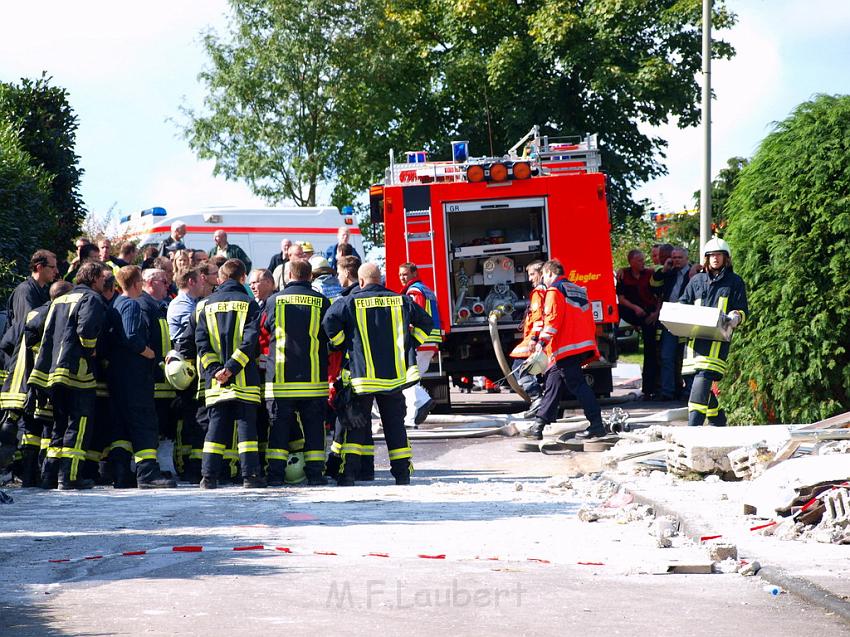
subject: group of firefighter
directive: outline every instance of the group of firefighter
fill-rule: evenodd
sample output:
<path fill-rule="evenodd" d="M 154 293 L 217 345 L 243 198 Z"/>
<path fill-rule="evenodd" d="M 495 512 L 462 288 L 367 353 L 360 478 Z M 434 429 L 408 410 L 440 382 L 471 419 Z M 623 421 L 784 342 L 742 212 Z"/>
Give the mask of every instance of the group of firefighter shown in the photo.
<path fill-rule="evenodd" d="M 404 421 L 412 406 L 415 420 L 423 420 L 432 404 L 418 381 L 441 337 L 434 293 L 419 281 L 415 264 L 402 265 L 404 285 L 401 295 L 382 286 L 380 268 L 351 256 L 340 258 L 338 268 L 344 288 L 333 302 L 315 288 L 313 267 L 307 259 L 293 258 L 285 263 L 283 288 L 277 291 L 269 270 L 253 270 L 249 291 L 244 261 L 230 258 L 218 268 L 217 285 L 211 290 L 203 268 L 178 272 L 174 299 L 168 293 L 169 280 L 164 270 L 90 260 L 78 266 L 73 284 L 56 278 L 56 255 L 40 249 L 30 259 L 31 274 L 10 297 L 7 328 L 0 344 L 5 360 L 0 406 L 0 468 L 11 464 L 23 485 L 68 490 L 109 483 L 117 488 L 172 488 L 179 479 L 210 489 L 231 481 L 253 488 L 293 483 L 326 484 L 328 474 L 343 486 L 374 478 L 374 445 L 371 426 L 373 401 L 377 403 L 395 483 L 409 484 L 413 461 Z M 326 454 L 326 422 L 334 424 L 333 442 Z M 272 281 L 260 295 L 254 279 Z"/>
<path fill-rule="evenodd" d="M 82 490 L 100 483 L 122 488 L 172 488 L 178 478 L 210 490 L 233 480 L 250 489 L 301 482 L 323 486 L 331 475 L 341 487 L 374 478 L 373 402 L 380 416 L 395 483 L 409 484 L 413 458 L 405 424 L 424 420 L 434 403 L 419 383 L 442 339 L 436 295 L 419 278 L 415 263 L 400 265 L 401 294 L 385 288 L 379 267 L 353 256 L 340 257 L 337 267 L 341 291 L 331 302 L 313 282 L 314 269 L 305 258 L 290 258 L 283 266 L 283 287 L 278 289 L 269 270 L 253 270 L 249 289 L 243 260 L 230 258 L 219 267 L 214 290 L 204 269 L 181 270 L 174 299 L 169 296 L 169 278 L 164 270 L 90 260 L 79 265 L 73 283 L 56 279 L 57 260 L 53 253 L 39 249 L 30 260 L 31 275 L 10 296 L 7 327 L 0 343 L 3 358 L 0 439 L 0 469 L 12 462 L 23 486 Z M 532 402 L 528 415 L 536 420 L 528 435 L 541 440 L 544 428 L 559 417 L 561 401 L 568 392 L 578 400 L 590 425 L 577 437 L 589 439 L 606 434 L 599 404 L 581 369 L 599 356 L 595 324 L 586 289 L 566 280 L 562 263 L 554 259 L 526 265 L 530 290 L 521 343 L 512 350 L 516 375 Z M 743 281 L 731 270 L 731 251 L 725 242 L 716 238 L 705 246 L 703 270 L 689 281 L 678 301 L 720 307 L 735 326 L 744 320 L 747 309 Z M 689 401 L 689 425 L 725 423 L 711 385 L 723 375 L 729 344 L 693 338 L 687 347 L 696 373 Z M 326 452 L 326 429 L 333 428 L 333 442 Z"/>

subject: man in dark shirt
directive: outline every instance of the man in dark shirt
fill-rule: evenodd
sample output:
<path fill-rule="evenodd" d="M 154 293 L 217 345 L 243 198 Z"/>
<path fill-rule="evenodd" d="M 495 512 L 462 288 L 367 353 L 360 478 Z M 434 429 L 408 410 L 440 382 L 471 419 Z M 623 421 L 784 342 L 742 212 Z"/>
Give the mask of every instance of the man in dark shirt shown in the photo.
<path fill-rule="evenodd" d="M 55 280 L 57 273 L 57 260 L 55 254 L 46 250 L 38 250 L 32 256 L 30 262 L 31 276 L 17 286 L 11 295 L 8 304 L 7 329 L 19 322 L 25 320 L 29 312 L 43 305 L 49 298 L 49 286 Z"/>
<path fill-rule="evenodd" d="M 656 327 L 659 303 L 652 284 L 653 270 L 645 267 L 645 259 L 641 250 L 631 250 L 628 254 L 629 267 L 619 270 L 617 274 L 617 289 L 619 313 L 621 318 L 641 331 L 644 351 L 642 375 L 642 390 L 645 401 L 654 398 L 658 368 L 657 357 Z"/>

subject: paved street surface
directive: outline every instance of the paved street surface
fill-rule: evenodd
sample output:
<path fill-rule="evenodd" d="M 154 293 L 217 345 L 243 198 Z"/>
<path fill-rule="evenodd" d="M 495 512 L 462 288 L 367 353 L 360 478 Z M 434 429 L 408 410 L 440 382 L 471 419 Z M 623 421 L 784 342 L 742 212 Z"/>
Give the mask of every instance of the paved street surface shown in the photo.
<path fill-rule="evenodd" d="M 416 471 L 412 487 L 395 487 L 384 465 L 375 484 L 350 488 L 223 489 L 202 493 L 186 486 L 170 492 L 113 491 L 102 487 L 83 494 L 10 489 L 16 503 L 0 507 L 0 635 L 261 635 L 290 628 L 320 630 L 343 635 L 406 634 L 413 635 L 656 635 L 848 635 L 848 624 L 787 594 L 769 596 L 761 579 L 734 575 L 660 575 L 670 561 L 705 562 L 704 553 L 698 546 L 658 549 L 644 519 L 625 524 L 609 520 L 586 524 L 575 515 L 585 503 L 595 503 L 594 483 L 584 479 L 583 495 L 547 479 L 593 469 L 594 453 L 565 458 L 518 452 L 516 438 L 487 438 L 478 440 L 431 441 L 414 444 Z M 263 545 L 268 550 L 114 556 L 120 552 L 170 548 L 177 545 L 203 546 L 206 550 Z M 54 563 L 50 559 L 72 559 L 104 554 L 103 559 Z M 385 450 L 378 444 L 378 459 L 385 465 Z"/>

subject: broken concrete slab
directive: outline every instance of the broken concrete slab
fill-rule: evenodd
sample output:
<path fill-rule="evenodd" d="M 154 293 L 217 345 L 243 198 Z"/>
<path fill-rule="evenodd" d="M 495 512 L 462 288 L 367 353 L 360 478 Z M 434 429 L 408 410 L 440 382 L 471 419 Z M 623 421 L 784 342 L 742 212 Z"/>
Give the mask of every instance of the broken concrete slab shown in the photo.
<path fill-rule="evenodd" d="M 846 454 L 823 455 L 789 459 L 768 469 L 760 476 L 753 480 L 743 499 L 744 506 L 760 517 L 769 518 L 775 516 L 778 510 L 789 507 L 798 495 L 801 489 L 829 481 L 842 481 L 850 479 L 850 462 Z"/>

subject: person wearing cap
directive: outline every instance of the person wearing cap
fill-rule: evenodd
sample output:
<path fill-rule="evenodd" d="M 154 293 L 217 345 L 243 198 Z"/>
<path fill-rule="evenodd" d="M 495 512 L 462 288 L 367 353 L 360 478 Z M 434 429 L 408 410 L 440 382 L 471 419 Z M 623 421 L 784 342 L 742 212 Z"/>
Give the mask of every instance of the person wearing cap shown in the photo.
<path fill-rule="evenodd" d="M 338 250 L 340 244 L 350 244 L 350 229 L 346 226 L 340 226 L 337 232 L 337 242 L 329 246 L 325 251 L 325 257 L 328 261 L 331 267 L 335 269 L 337 264 Z M 351 256 L 356 256 L 357 258 L 361 258 L 352 245 L 352 249 Z"/>
<path fill-rule="evenodd" d="M 342 287 L 334 269 L 330 267 L 328 260 L 319 255 L 315 255 L 309 259 L 312 269 L 312 288 L 326 297 L 332 302 L 339 298 L 342 292 Z"/>
<path fill-rule="evenodd" d="M 704 270 L 693 277 L 678 300 L 679 303 L 720 308 L 726 317 L 730 326 L 734 329 L 747 318 L 748 308 L 745 283 L 732 269 L 731 250 L 728 242 L 714 236 L 703 248 L 703 262 Z M 729 341 L 718 341 L 702 338 L 691 338 L 687 344 L 684 363 L 696 371 L 688 403 L 688 425 L 701 427 L 707 419 L 713 426 L 726 426 L 725 411 L 720 408 L 717 396 L 711 391 L 713 383 L 721 380 L 725 372 L 730 346 Z"/>
<path fill-rule="evenodd" d="M 250 271 L 252 266 L 251 260 L 241 247 L 235 244 L 229 244 L 227 233 L 220 229 L 215 231 L 213 237 L 215 245 L 208 253 L 210 258 L 217 256 L 223 256 L 227 259 L 238 259 L 242 261 L 245 266 L 246 271 Z"/>

